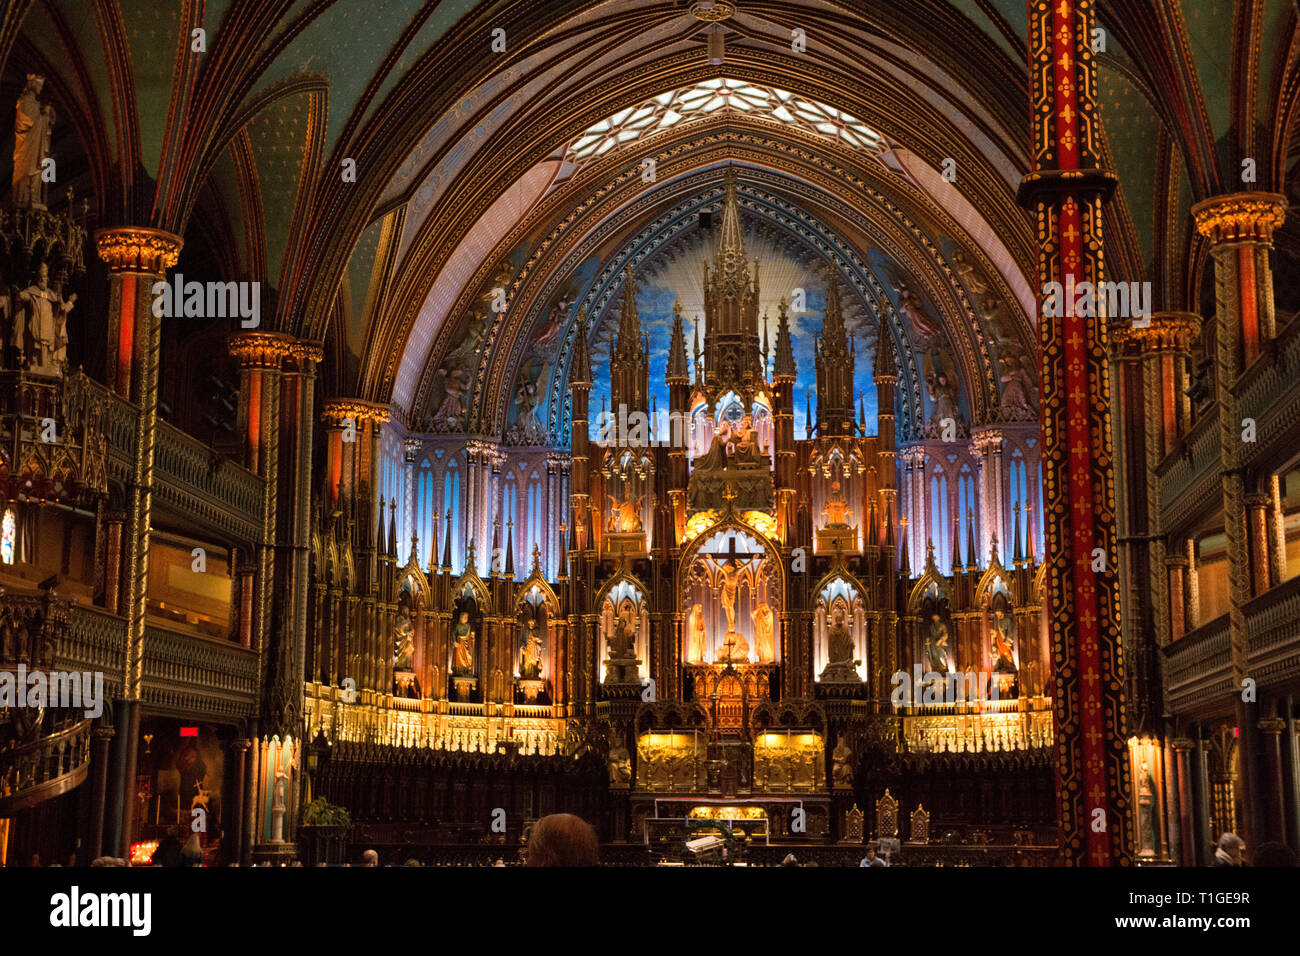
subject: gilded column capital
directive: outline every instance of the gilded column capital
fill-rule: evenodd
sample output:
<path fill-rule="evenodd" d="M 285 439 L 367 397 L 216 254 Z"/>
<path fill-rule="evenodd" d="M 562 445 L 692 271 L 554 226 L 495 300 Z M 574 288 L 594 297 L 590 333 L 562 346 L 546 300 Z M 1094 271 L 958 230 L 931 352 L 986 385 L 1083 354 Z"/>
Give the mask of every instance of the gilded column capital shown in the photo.
<path fill-rule="evenodd" d="M 338 398 L 326 400 L 323 404 L 321 412 L 321 422 L 330 427 L 344 427 L 345 419 L 351 419 L 355 424 L 364 421 L 371 421 L 378 425 L 391 421 L 391 410 L 390 406 L 355 398 Z"/>
<path fill-rule="evenodd" d="M 1267 734 L 1276 735 L 1283 733 L 1286 728 L 1286 721 L 1280 717 L 1274 716 L 1260 719 L 1257 725 L 1259 730 Z"/>
<path fill-rule="evenodd" d="M 160 230 L 144 227 L 113 227 L 97 230 L 94 235 L 99 256 L 111 271 L 125 271 L 144 272 L 160 275 L 177 264 L 179 253 L 183 247 L 183 240 L 179 236 Z"/>
<path fill-rule="evenodd" d="M 323 348 L 322 344 L 311 340 L 295 338 L 291 340 L 290 355 L 301 365 L 306 362 L 318 363 L 323 360 Z"/>
<path fill-rule="evenodd" d="M 1175 738 L 1169 742 L 1176 752 L 1187 752 L 1192 750 L 1195 745 L 1191 739 L 1187 738 Z"/>
<path fill-rule="evenodd" d="M 1201 334 L 1202 318 L 1194 312 L 1158 312 L 1149 316 L 1145 322 L 1118 323 L 1110 328 L 1111 344 L 1118 349 L 1131 344 L 1143 351 L 1167 351 L 1189 352 L 1193 341 Z"/>
<path fill-rule="evenodd" d="M 982 456 L 990 453 L 997 454 L 1001 453 L 1005 437 L 999 429 L 982 429 L 972 432 L 971 439 L 972 446 L 975 453 Z"/>
<path fill-rule="evenodd" d="M 1288 205 L 1286 198 L 1281 194 L 1261 192 L 1238 192 L 1209 198 L 1193 205 L 1191 209 L 1198 231 L 1216 245 L 1229 242 L 1271 242 L 1274 231 L 1282 225 L 1285 219 Z"/>
<path fill-rule="evenodd" d="M 293 346 L 297 340 L 285 333 L 254 331 L 232 333 L 228 338 L 228 351 L 243 367 L 258 368 L 280 368 L 283 360 L 293 354 Z"/>

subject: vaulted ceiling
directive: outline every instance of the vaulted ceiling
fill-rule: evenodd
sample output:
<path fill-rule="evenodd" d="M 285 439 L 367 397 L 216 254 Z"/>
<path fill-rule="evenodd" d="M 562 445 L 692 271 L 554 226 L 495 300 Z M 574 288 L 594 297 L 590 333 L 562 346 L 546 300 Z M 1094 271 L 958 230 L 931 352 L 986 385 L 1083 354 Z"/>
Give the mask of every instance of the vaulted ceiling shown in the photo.
<path fill-rule="evenodd" d="M 916 336 L 901 308 L 899 285 L 913 290 L 939 322 L 974 416 L 994 404 L 1001 349 L 1033 349 L 1034 240 L 1028 216 L 1014 203 L 1029 147 L 1024 0 L 738 0 L 720 66 L 707 60 L 705 29 L 686 0 L 450 0 L 178 2 L 150 0 L 10 0 L 0 23 L 4 92 L 15 95 L 26 72 L 42 72 L 61 119 L 55 142 L 62 178 L 92 198 L 92 226 L 130 224 L 169 229 L 208 253 L 215 278 L 260 280 L 274 292 L 274 327 L 327 342 L 325 380 L 329 393 L 394 403 L 398 417 L 414 425 L 425 415 L 441 361 L 483 295 L 499 278 L 509 282 L 508 307 L 494 322 L 476 382 L 476 427 L 488 433 L 506 426 L 510 390 L 533 337 L 566 295 L 599 316 L 613 301 L 620 271 L 681 240 L 685 225 L 716 202 L 723 166 L 737 165 L 746 222 L 807 255 L 832 259 L 859 306 L 893 337 L 917 409 Z M 1205 257 L 1186 210 L 1201 197 L 1243 189 L 1295 190 L 1300 122 L 1300 45 L 1296 4 L 1287 0 L 1106 0 L 1097 5 L 1103 42 L 1098 85 L 1108 156 L 1122 184 L 1107 215 L 1108 267 L 1115 278 L 1153 281 L 1156 308 L 1199 310 Z M 729 103 L 705 112 L 687 94 L 723 79 L 727 89 L 775 91 L 806 110 Z M 996 295 L 1010 326 L 1000 343 L 978 299 Z M 1293 218 L 1279 239 L 1279 256 L 1300 254 Z M 574 343 L 572 315 L 557 338 L 561 369 Z M 1253 159 L 1255 181 L 1242 183 L 1243 159 Z M 653 183 L 642 177 L 645 158 L 656 160 Z"/>

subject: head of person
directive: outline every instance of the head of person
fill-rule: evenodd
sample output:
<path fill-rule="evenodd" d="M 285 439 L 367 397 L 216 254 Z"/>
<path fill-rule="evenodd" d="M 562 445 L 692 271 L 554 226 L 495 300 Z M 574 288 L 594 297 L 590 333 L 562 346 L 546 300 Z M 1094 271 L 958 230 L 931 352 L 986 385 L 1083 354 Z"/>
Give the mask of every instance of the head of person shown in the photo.
<path fill-rule="evenodd" d="M 1267 842 L 1259 845 L 1253 855 L 1252 862 L 1255 867 L 1280 867 L 1293 868 L 1297 866 L 1297 853 L 1284 843 L 1276 842 Z"/>
<path fill-rule="evenodd" d="M 1219 840 L 1218 848 L 1236 864 L 1242 863 L 1242 855 L 1244 848 L 1244 842 L 1240 836 L 1226 831 Z"/>
<path fill-rule="evenodd" d="M 876 859 L 877 855 L 876 847 L 873 845 L 868 845 L 866 852 L 866 855 L 869 860 L 872 860 Z"/>
<path fill-rule="evenodd" d="M 793 853 L 789 853 L 782 861 L 781 866 L 791 866 L 795 867 L 799 866 L 797 859 Z"/>
<path fill-rule="evenodd" d="M 379 863 L 379 859 L 377 851 L 369 849 L 363 852 L 362 861 L 362 865 L 368 867 L 378 867 Z"/>
<path fill-rule="evenodd" d="M 564 813 L 545 816 L 536 822 L 531 829 L 527 849 L 527 865 L 531 867 L 576 867 L 597 865 L 599 846 L 595 832 L 589 824 L 575 815 Z"/>

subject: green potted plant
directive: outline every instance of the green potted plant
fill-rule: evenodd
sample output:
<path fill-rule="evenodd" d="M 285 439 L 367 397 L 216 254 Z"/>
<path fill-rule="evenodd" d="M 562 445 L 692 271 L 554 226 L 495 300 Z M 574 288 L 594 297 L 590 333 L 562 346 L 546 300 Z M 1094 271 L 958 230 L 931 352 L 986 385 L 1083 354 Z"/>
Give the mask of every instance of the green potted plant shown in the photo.
<path fill-rule="evenodd" d="M 323 797 L 316 797 L 303 809 L 298 830 L 298 840 L 299 858 L 304 866 L 314 866 L 321 863 L 340 864 L 346 861 L 348 835 L 351 825 L 351 816 L 347 809 L 331 803 Z"/>

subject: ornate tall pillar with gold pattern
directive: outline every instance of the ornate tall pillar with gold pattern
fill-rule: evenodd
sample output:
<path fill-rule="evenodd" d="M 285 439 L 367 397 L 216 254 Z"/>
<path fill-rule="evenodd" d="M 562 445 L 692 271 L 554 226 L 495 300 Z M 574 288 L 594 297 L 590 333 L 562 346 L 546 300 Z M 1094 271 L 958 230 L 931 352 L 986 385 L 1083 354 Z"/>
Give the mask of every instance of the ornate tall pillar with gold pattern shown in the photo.
<path fill-rule="evenodd" d="M 228 340 L 228 349 L 239 365 L 240 381 L 238 420 L 243 441 L 245 465 L 264 480 L 261 508 L 262 532 L 254 558 L 250 604 L 250 645 L 258 651 L 258 687 L 262 686 L 266 667 L 266 656 L 270 641 L 274 579 L 275 537 L 278 499 L 279 430 L 281 371 L 296 341 L 292 336 L 280 333 L 251 331 L 233 334 Z"/>
<path fill-rule="evenodd" d="M 1215 265 L 1217 330 L 1216 387 L 1219 421 L 1223 505 L 1228 564 L 1229 640 L 1234 688 L 1239 688 L 1248 673 L 1249 636 L 1243 609 L 1252 597 L 1246 506 L 1246 481 L 1241 454 L 1244 426 L 1234 387 L 1240 375 L 1259 355 L 1262 342 L 1273 337 L 1275 329 L 1269 252 L 1274 230 L 1283 225 L 1288 203 L 1280 194 L 1246 192 L 1223 195 L 1200 202 L 1191 207 L 1198 231 L 1209 240 Z M 1242 701 L 1239 693 L 1233 695 L 1241 734 L 1241 776 L 1244 837 L 1248 846 L 1257 842 L 1253 827 L 1261 812 L 1258 788 L 1257 704 Z"/>
<path fill-rule="evenodd" d="M 156 385 L 156 368 L 149 369 L 151 327 L 159 321 L 153 314 L 153 284 L 166 279 L 166 270 L 176 265 L 183 243 L 180 237 L 160 230 L 142 227 L 116 227 L 96 231 L 95 238 L 99 254 L 109 269 L 109 314 L 105 372 L 107 384 L 119 395 L 138 404 L 146 383 L 145 376 L 152 375 Z"/>
<path fill-rule="evenodd" d="M 117 717 L 127 751 L 123 774 L 114 774 L 110 806 L 121 807 L 121 827 L 113 831 L 116 838 L 115 854 L 125 855 L 132 829 L 133 795 L 142 682 L 152 491 L 157 423 L 160 318 L 152 310 L 152 287 L 177 260 L 183 243 L 179 237 L 154 229 L 124 227 L 100 230 L 95 236 L 99 255 L 109 269 L 110 297 L 110 338 L 107 362 L 109 384 L 120 396 L 135 404 L 135 452 L 127 492 L 127 503 L 122 542 L 121 567 L 124 578 L 119 609 L 127 619 L 127 635 L 122 682 L 122 700 Z"/>
<path fill-rule="evenodd" d="M 1123 662 L 1120 652 L 1114 486 L 1105 322 L 1078 315 L 1068 302 L 1063 315 L 1039 315 L 1048 608 L 1054 650 L 1058 812 L 1064 864 L 1071 865 L 1126 865 L 1132 863 L 1131 785 L 1125 723 Z M 1045 298 L 1049 283 L 1103 282 L 1102 208 L 1114 190 L 1115 178 L 1101 169 L 1094 58 L 1090 47 L 1095 5 L 1089 0 L 1033 0 L 1027 5 L 1034 167 L 1021 184 L 1019 200 L 1036 215 L 1039 251 L 1039 281 Z M 1096 571 L 1095 549 L 1104 554 L 1106 571 Z"/>
<path fill-rule="evenodd" d="M 1159 465 L 1178 438 L 1181 427 L 1178 396 L 1182 384 L 1179 372 L 1200 329 L 1199 317 L 1189 313 L 1166 312 L 1135 318 L 1122 317 L 1109 328 L 1120 407 L 1126 410 L 1125 427 L 1117 443 L 1123 468 L 1122 529 L 1125 559 L 1122 564 L 1126 600 L 1122 631 L 1129 650 L 1130 678 L 1133 686 L 1131 726 L 1135 733 L 1158 734 L 1164 709 L 1158 649 L 1172 640 L 1167 549 L 1160 519 Z M 1184 617 L 1180 606 L 1177 614 L 1180 637 Z"/>

